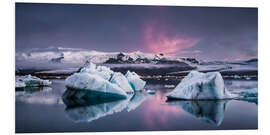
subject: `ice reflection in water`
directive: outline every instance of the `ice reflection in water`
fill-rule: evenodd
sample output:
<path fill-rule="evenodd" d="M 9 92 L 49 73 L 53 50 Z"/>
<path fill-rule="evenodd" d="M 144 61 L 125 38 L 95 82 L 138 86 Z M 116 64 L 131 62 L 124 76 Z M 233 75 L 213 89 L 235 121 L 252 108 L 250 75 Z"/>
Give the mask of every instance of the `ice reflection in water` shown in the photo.
<path fill-rule="evenodd" d="M 76 92 L 73 90 L 68 90 L 64 93 L 63 98 L 63 100 L 66 105 L 67 106 L 65 111 L 68 117 L 73 121 L 77 123 L 80 122 L 90 122 L 94 120 L 98 119 L 102 117 L 123 111 L 125 108 L 128 112 L 137 108 L 143 101 L 147 99 L 148 95 L 144 92 L 137 92 L 133 94 L 130 94 L 127 99 L 112 99 L 114 98 L 106 99 L 91 99 L 87 98 L 89 93 L 89 91 L 80 90 L 76 90 Z"/>
<path fill-rule="evenodd" d="M 168 104 L 179 106 L 181 109 L 195 117 L 201 120 L 216 126 L 219 126 L 222 122 L 223 120 L 226 107 L 226 103 L 229 101 L 220 100 L 214 101 L 205 101 L 207 100 L 201 101 L 197 101 L 193 100 L 195 101 L 169 101 Z"/>
<path fill-rule="evenodd" d="M 161 131 L 176 130 L 212 130 L 243 129 L 257 129 L 257 105 L 242 101 L 230 100 L 224 103 L 226 110 L 224 115 L 219 104 L 224 104 L 222 103 L 216 103 L 204 104 L 200 102 L 185 106 L 189 106 L 183 109 L 180 104 L 185 104 L 192 101 L 186 101 L 182 103 L 178 103 L 174 105 L 166 102 L 166 93 L 171 91 L 171 89 L 148 84 L 146 87 L 147 90 L 155 90 L 154 94 L 141 93 L 141 95 L 138 93 L 127 100 L 121 100 L 106 102 L 90 102 L 83 103 L 85 99 L 73 104 L 74 99 L 68 101 L 72 101 L 69 107 L 63 103 L 62 98 L 63 93 L 66 91 L 64 83 L 64 80 L 52 80 L 53 82 L 51 87 L 35 89 L 37 88 L 30 88 L 20 91 L 16 91 L 16 132 L 64 132 L 76 132 L 83 131 L 87 132 L 106 131 L 150 131 L 157 130 Z M 225 80 L 226 86 L 231 91 L 240 90 L 247 91 L 253 88 L 257 88 L 257 81 L 250 80 L 246 81 L 236 80 Z M 187 108 L 200 108 L 191 113 L 185 110 Z M 206 119 L 213 121 L 214 126 L 204 121 Z M 88 122 L 87 120 L 96 118 L 94 121 Z M 204 117 L 203 121 L 201 121 L 200 117 Z M 205 113 L 208 109 L 210 114 Z M 118 124 L 111 125 L 111 123 L 116 123 Z M 219 120 L 221 124 L 218 127 Z M 197 113 L 201 111 L 202 113 Z"/>

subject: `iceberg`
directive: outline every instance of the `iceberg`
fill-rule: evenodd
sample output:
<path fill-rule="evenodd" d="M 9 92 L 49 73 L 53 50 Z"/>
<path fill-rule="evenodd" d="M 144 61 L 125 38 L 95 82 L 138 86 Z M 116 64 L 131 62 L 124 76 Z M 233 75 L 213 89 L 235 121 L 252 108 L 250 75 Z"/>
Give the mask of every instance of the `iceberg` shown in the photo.
<path fill-rule="evenodd" d="M 65 81 L 65 85 L 68 89 L 79 90 L 89 90 L 87 98 L 126 98 L 128 93 L 132 93 L 137 90 L 141 90 L 144 88 L 145 82 L 142 80 L 140 78 L 135 72 L 127 72 L 126 76 L 119 72 L 113 72 L 110 68 L 103 66 L 97 66 L 93 63 L 89 63 L 89 64 L 80 70 L 80 72 L 74 74 L 68 77 Z"/>
<path fill-rule="evenodd" d="M 146 82 L 141 79 L 140 79 L 139 75 L 138 75 L 134 72 L 127 71 L 127 74 L 126 72 L 125 76 L 130 84 L 134 91 L 138 91 L 143 90 L 144 86 L 145 86 Z"/>
<path fill-rule="evenodd" d="M 96 74 L 82 73 L 75 73 L 67 78 L 65 81 L 65 86 L 70 89 L 79 90 L 88 90 L 92 92 L 91 95 L 92 95 L 97 98 L 107 98 L 111 97 L 116 98 L 126 98 L 127 96 L 127 95 L 118 85 L 111 83 L 107 80 L 101 77 Z"/>
<path fill-rule="evenodd" d="M 201 73 L 197 71 L 191 71 L 176 87 L 173 91 L 165 95 L 170 99 L 177 99 L 198 100 L 204 100 L 225 99 L 231 99 L 236 97 L 237 95 L 231 93 L 225 88 L 224 81 L 220 73 L 219 72 L 215 72 Z"/>
<path fill-rule="evenodd" d="M 35 76 L 27 75 L 25 76 L 16 76 L 15 85 L 16 88 L 32 87 L 50 86 L 52 82 L 48 80 L 44 80 L 37 77 Z"/>
<path fill-rule="evenodd" d="M 172 101 L 166 102 L 171 105 L 175 105 L 179 107 L 196 118 L 198 118 L 198 119 L 206 122 L 212 125 L 219 126 L 222 122 L 224 118 L 225 108 L 226 110 L 226 105 L 227 101 L 226 100 L 210 101 L 198 101 L 192 100 L 194 101 Z"/>

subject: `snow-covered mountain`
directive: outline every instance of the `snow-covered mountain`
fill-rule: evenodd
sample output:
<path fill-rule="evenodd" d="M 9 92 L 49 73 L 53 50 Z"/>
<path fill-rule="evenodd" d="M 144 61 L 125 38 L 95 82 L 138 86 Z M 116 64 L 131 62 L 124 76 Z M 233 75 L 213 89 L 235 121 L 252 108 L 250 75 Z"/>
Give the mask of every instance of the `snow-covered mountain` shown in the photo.
<path fill-rule="evenodd" d="M 34 49 L 24 52 L 17 52 L 16 55 L 16 61 L 42 61 L 46 62 L 67 63 L 78 63 L 91 62 L 97 64 L 103 63 L 110 64 L 125 64 L 129 63 L 138 64 L 144 63 L 163 64 L 176 64 L 180 62 L 200 63 L 195 59 L 193 58 L 183 58 L 168 56 L 164 56 L 162 53 L 160 54 L 145 53 L 138 51 L 128 53 L 124 52 L 103 52 L 99 51 L 82 49 L 78 48 L 74 48 L 52 47 L 47 47 L 49 48 L 41 49 Z"/>
<path fill-rule="evenodd" d="M 74 68 L 78 68 L 88 63 L 102 64 L 113 65 L 124 66 L 121 64 L 134 64 L 137 66 L 140 64 L 144 64 L 148 67 L 151 65 L 161 65 L 176 64 L 174 65 L 189 66 L 193 63 L 198 63 L 197 59 L 189 58 L 182 58 L 166 56 L 162 54 L 157 54 L 145 53 L 138 51 L 132 52 L 126 53 L 128 52 L 103 52 L 92 50 L 90 50 L 75 48 L 51 47 L 43 49 L 33 49 L 28 51 L 22 52 L 16 52 L 16 71 L 28 70 L 33 71 L 61 70 L 64 69 L 66 70 L 68 68 L 74 71 Z M 139 65 L 144 67 L 145 65 Z"/>
<path fill-rule="evenodd" d="M 192 70 L 196 70 L 202 72 L 218 71 L 222 73 L 222 75 L 232 75 L 236 74 L 243 75 L 247 74 L 250 75 L 257 75 L 258 67 L 258 59 L 245 60 L 241 61 L 208 61 L 198 60 L 194 58 L 185 58 L 173 56 L 166 56 L 162 54 L 158 54 L 146 53 L 138 51 L 132 52 L 103 52 L 99 51 L 76 48 L 48 47 L 49 48 L 37 49 L 32 49 L 27 51 L 21 52 L 16 52 L 16 73 L 30 73 L 63 74 L 68 74 L 76 72 L 79 69 L 89 64 L 90 63 L 94 63 L 100 65 L 104 65 L 111 68 L 114 71 L 121 72 L 125 73 L 128 69 L 136 72 L 141 75 L 185 75 Z"/>

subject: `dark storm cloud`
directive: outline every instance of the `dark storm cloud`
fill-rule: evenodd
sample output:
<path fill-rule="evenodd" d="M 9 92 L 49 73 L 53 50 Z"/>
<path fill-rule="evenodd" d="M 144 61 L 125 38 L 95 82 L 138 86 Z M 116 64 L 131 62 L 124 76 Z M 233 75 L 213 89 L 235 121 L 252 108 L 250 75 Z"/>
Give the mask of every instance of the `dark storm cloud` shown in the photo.
<path fill-rule="evenodd" d="M 134 51 L 139 50 L 145 52 L 161 53 L 184 56 L 195 57 L 206 59 L 235 59 L 257 57 L 257 30 L 258 26 L 257 17 L 258 12 L 256 8 L 238 8 L 196 7 L 176 7 L 154 6 L 134 6 L 100 5 L 83 5 L 61 4 L 30 4 L 16 3 L 16 47 L 17 51 L 23 51 L 32 48 L 45 48 L 49 46 L 57 46 L 77 48 L 82 48 L 103 51 Z M 195 55 L 194 52 L 200 52 Z"/>

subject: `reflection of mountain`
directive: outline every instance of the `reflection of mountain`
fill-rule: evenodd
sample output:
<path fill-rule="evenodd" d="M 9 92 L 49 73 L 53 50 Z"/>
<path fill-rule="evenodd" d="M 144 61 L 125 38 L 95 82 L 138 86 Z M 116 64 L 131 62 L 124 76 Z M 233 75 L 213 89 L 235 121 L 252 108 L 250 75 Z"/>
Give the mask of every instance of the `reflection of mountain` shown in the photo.
<path fill-rule="evenodd" d="M 88 94 L 90 94 L 86 91 L 73 92 L 75 91 L 73 90 L 68 90 L 63 94 L 62 98 L 67 107 L 66 109 L 66 113 L 69 118 L 73 121 L 76 122 L 90 122 L 94 120 L 98 119 L 102 117 L 123 111 L 126 108 L 128 112 L 136 108 L 148 97 L 146 93 L 141 92 L 137 92 L 132 95 L 128 95 L 130 96 L 126 99 L 121 100 L 117 99 L 109 98 L 105 99 L 89 98 Z"/>
<path fill-rule="evenodd" d="M 222 122 L 224 117 L 224 113 L 226 108 L 226 103 L 228 102 L 224 100 L 212 101 L 208 101 L 204 100 L 206 101 L 171 101 L 167 103 L 169 104 L 178 106 L 193 116 L 201 120 L 216 126 L 219 126 Z"/>

